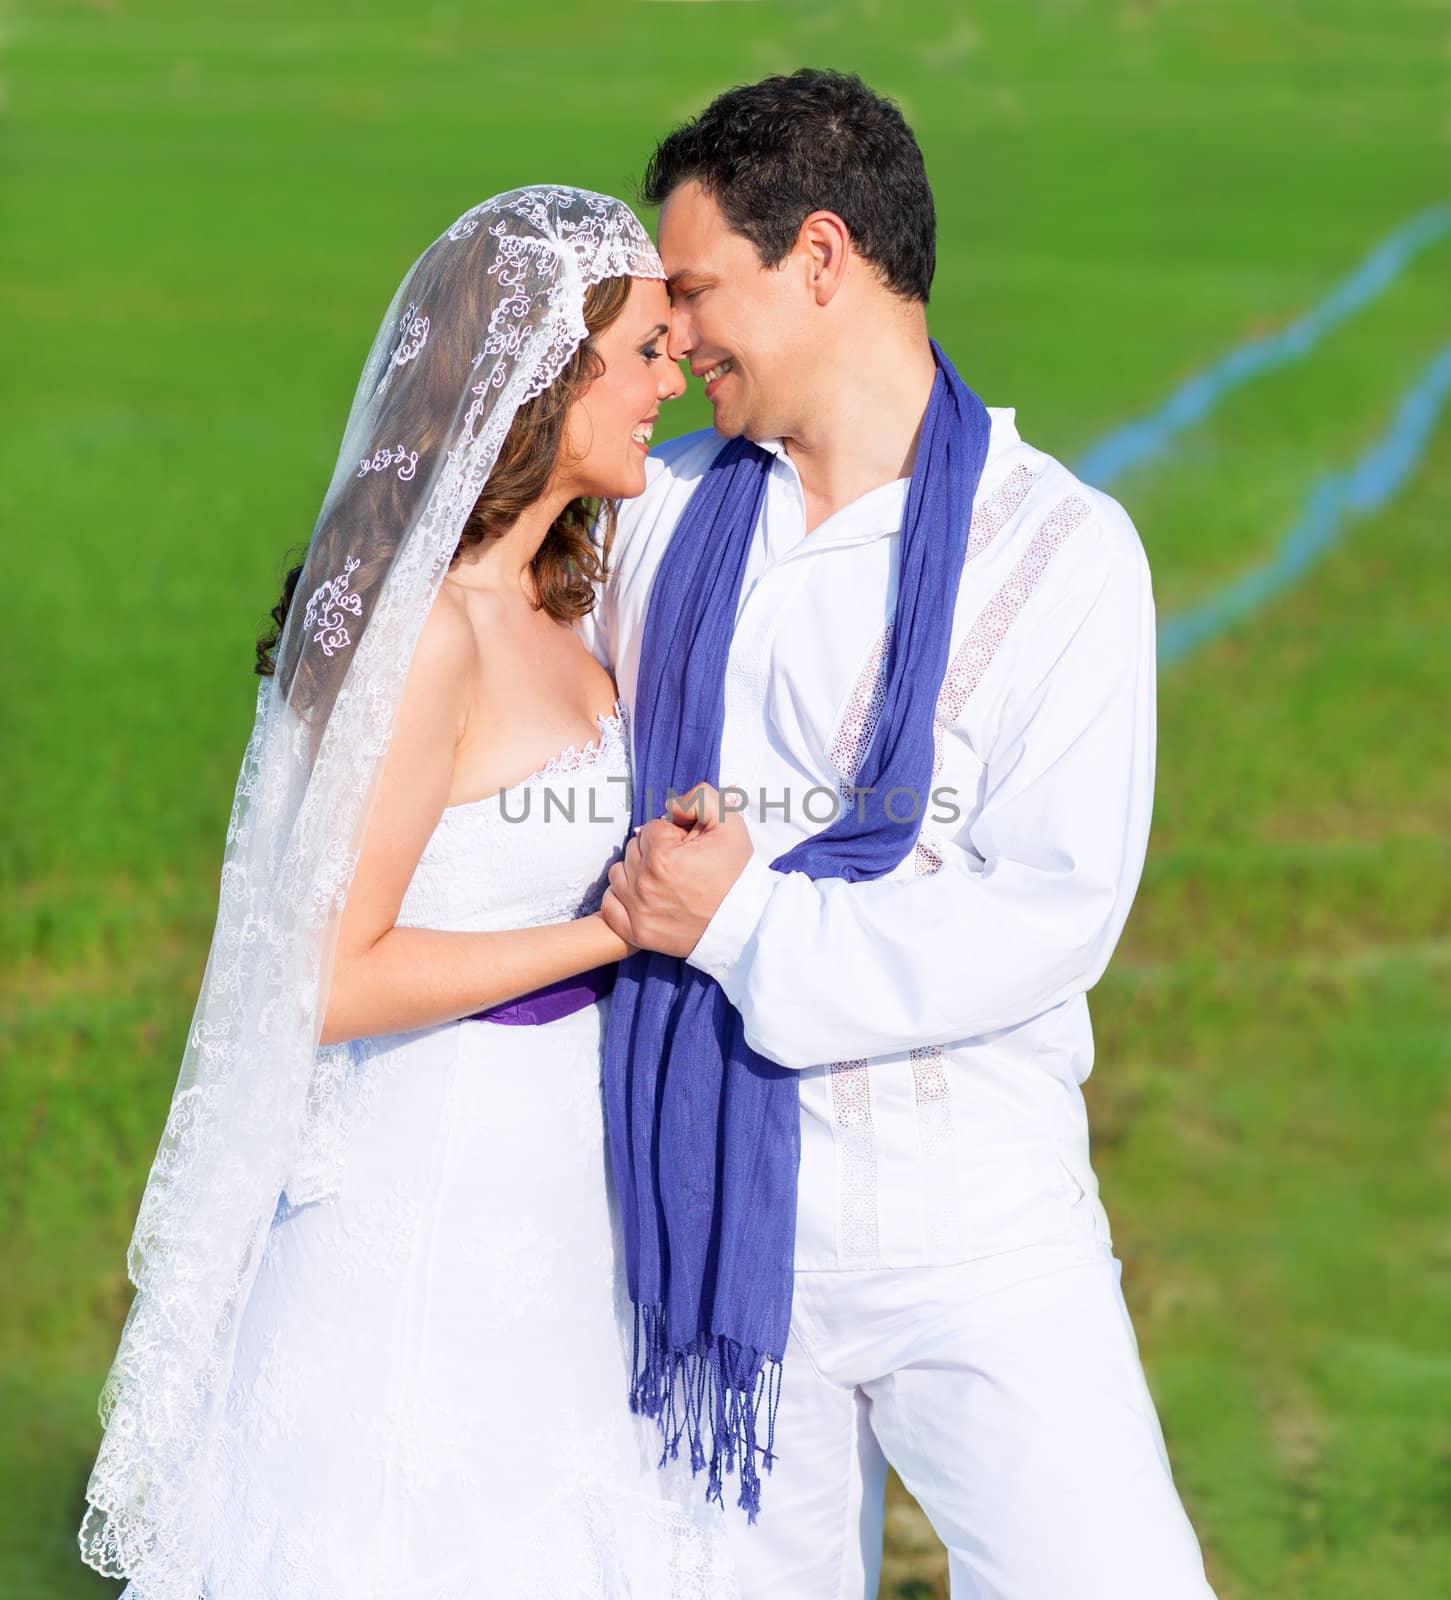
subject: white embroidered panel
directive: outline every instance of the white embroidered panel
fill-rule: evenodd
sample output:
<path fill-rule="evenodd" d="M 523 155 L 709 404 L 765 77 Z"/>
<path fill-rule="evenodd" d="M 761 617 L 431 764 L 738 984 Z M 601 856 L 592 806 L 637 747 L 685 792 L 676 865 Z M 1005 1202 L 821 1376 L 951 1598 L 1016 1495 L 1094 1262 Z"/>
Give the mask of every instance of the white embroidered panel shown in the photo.
<path fill-rule="evenodd" d="M 879 1253 L 879 1236 L 877 1206 L 877 1160 L 872 1118 L 870 1078 L 866 1063 L 860 1060 L 833 1064 L 829 1075 L 840 1165 L 841 1203 L 841 1245 L 843 1255 L 850 1259 L 870 1259 Z"/>
<path fill-rule="evenodd" d="M 1088 518 L 1091 508 L 1079 495 L 1071 495 L 1054 506 L 1038 529 L 1028 547 L 1007 578 L 982 609 L 949 665 L 939 696 L 935 720 L 934 780 L 942 768 L 944 732 L 956 721 L 996 655 L 1011 626 L 1033 592 L 1054 555 L 1068 536 Z"/>
<path fill-rule="evenodd" d="M 831 748 L 831 761 L 839 776 L 841 790 L 845 796 L 859 772 L 876 727 L 884 699 L 887 657 L 894 624 L 889 618 L 864 664 L 852 691 Z M 1034 473 L 1022 463 L 1009 471 L 1001 485 L 989 496 L 974 506 L 965 561 L 969 562 L 985 551 L 1020 507 L 1036 479 Z"/>
<path fill-rule="evenodd" d="M 1036 475 L 1027 465 L 1019 464 L 1008 473 L 999 487 L 974 506 L 965 560 L 972 560 L 990 545 L 1019 509 L 1036 480 Z"/>
<path fill-rule="evenodd" d="M 839 790 L 850 803 L 849 792 L 859 772 L 877 725 L 884 698 L 887 654 L 894 625 L 889 621 L 880 635 L 859 675 L 832 744 L 830 758 L 839 776 Z"/>
<path fill-rule="evenodd" d="M 958 1235 L 957 1210 L 953 1203 L 952 1103 L 945 1068 L 945 1054 L 939 1045 L 914 1048 L 911 1052 L 915 1112 L 921 1154 L 923 1191 L 927 1240 L 932 1253 L 946 1256 L 955 1250 Z"/>
<path fill-rule="evenodd" d="M 931 844 L 919 836 L 914 852 L 914 870 L 917 876 L 931 875 L 941 868 L 943 861 L 941 853 Z"/>

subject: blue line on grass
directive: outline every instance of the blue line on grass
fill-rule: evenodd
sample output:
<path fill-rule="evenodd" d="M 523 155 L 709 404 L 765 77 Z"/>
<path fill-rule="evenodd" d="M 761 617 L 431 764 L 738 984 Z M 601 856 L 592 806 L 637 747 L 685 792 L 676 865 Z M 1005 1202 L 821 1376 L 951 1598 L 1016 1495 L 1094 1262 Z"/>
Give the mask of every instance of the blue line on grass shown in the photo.
<path fill-rule="evenodd" d="M 1391 426 L 1347 471 L 1328 473 L 1315 484 L 1304 515 L 1270 558 L 1240 575 L 1205 600 L 1164 620 L 1157 631 L 1160 665 L 1174 664 L 1297 581 L 1324 551 L 1340 539 L 1348 515 L 1370 513 L 1384 506 L 1404 484 L 1429 446 L 1439 415 L 1451 388 L 1451 347 L 1448 343 L 1430 362 L 1415 385 L 1403 396 Z"/>
<path fill-rule="evenodd" d="M 1116 428 L 1088 450 L 1074 468 L 1079 478 L 1103 489 L 1124 472 L 1155 457 L 1181 432 L 1206 417 L 1224 395 L 1262 372 L 1293 362 L 1309 353 L 1324 336 L 1383 293 L 1419 252 L 1442 237 L 1451 227 L 1451 202 L 1437 203 L 1399 227 L 1368 255 L 1361 265 L 1306 314 L 1276 334 L 1242 344 L 1176 389 L 1156 412 Z"/>

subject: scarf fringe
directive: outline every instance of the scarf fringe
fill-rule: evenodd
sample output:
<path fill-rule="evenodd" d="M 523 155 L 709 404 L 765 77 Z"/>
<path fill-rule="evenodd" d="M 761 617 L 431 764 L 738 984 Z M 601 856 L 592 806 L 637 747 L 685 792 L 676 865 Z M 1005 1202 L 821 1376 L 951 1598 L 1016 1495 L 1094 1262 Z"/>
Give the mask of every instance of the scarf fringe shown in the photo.
<path fill-rule="evenodd" d="M 689 1349 L 670 1347 L 662 1305 L 635 1306 L 633 1369 L 630 1402 L 632 1411 L 657 1420 L 664 1443 L 659 1465 L 678 1458 L 682 1439 L 688 1442 L 692 1474 L 708 1471 L 706 1501 L 723 1505 L 723 1477 L 738 1470 L 741 1489 L 737 1502 L 754 1525 L 760 1509 L 760 1480 L 757 1458 L 768 1473 L 775 1463 L 774 1436 L 781 1389 L 780 1360 L 725 1336 L 701 1335 Z M 758 1443 L 764 1404 L 765 1444 Z"/>

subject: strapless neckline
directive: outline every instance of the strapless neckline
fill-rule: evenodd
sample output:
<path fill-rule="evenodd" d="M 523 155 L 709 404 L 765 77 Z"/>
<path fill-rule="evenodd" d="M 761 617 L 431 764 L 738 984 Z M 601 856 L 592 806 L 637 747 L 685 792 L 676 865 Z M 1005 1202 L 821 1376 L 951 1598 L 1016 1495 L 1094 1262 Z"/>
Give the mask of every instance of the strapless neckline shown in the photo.
<path fill-rule="evenodd" d="M 520 780 L 472 800 L 454 803 L 444 808 L 444 814 L 458 813 L 489 805 L 497 805 L 501 798 L 547 778 L 585 770 L 597 763 L 610 748 L 625 738 L 627 717 L 622 701 L 616 697 L 611 712 L 600 714 L 594 719 L 600 734 L 582 746 L 572 743 L 549 758 L 544 765 Z"/>

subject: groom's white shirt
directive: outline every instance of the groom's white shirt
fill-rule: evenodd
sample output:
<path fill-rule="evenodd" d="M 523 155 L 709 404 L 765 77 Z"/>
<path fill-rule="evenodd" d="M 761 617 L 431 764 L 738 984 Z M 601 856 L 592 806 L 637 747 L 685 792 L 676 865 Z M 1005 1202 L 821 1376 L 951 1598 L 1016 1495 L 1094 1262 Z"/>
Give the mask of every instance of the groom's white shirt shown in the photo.
<path fill-rule="evenodd" d="M 942 1265 L 1013 1248 L 1039 1237 L 1044 1177 L 1093 1209 L 1101 1238 L 1109 1234 L 1090 1161 L 1082 1088 L 1094 1058 L 1086 991 L 1099 979 L 1123 927 L 1141 872 L 1150 821 L 1155 747 L 1155 629 L 1149 570 L 1140 539 L 1122 507 L 1019 438 L 1011 410 L 995 409 L 938 707 L 936 795 L 947 789 L 960 814 L 929 800 L 919 847 L 887 878 L 856 884 L 771 871 L 769 862 L 830 820 L 828 795 L 853 778 L 875 721 L 884 629 L 894 612 L 900 525 L 908 480 L 884 484 L 807 533 L 799 474 L 779 441 L 747 568 L 728 665 L 720 782 L 744 788 L 755 855 L 688 959 L 716 978 L 743 1016 L 747 1039 L 761 1053 L 800 1072 L 802 1131 L 797 1270 Z M 694 486 L 724 441 L 707 430 L 663 445 L 649 457 L 645 494 L 622 505 L 608 583 L 583 635 L 633 709 L 643 630 L 657 568 Z"/>

